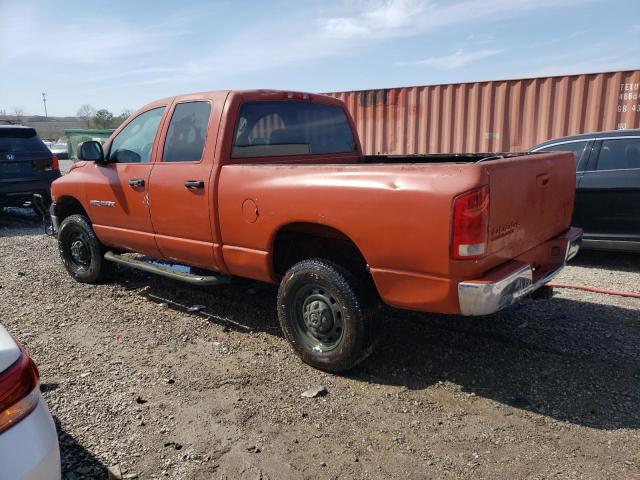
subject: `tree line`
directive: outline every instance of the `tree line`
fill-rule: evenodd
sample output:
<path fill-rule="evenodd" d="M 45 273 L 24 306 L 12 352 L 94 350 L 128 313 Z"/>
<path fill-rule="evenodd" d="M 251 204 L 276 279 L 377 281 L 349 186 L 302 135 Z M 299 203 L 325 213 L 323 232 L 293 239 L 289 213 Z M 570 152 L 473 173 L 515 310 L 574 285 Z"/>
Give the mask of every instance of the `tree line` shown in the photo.
<path fill-rule="evenodd" d="M 132 111 L 127 109 L 123 110 L 119 115 L 115 115 L 107 109 L 101 109 L 97 110 L 92 106 L 88 104 L 84 104 L 78 109 L 77 116 L 86 122 L 86 128 L 107 129 L 116 128 L 126 120 L 132 113 Z"/>

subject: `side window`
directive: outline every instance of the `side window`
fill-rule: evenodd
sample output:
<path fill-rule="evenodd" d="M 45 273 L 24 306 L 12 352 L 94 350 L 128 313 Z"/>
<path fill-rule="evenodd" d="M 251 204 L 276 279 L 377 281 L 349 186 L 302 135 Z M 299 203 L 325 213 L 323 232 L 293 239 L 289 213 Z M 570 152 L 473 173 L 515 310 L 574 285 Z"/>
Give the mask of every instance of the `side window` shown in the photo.
<path fill-rule="evenodd" d="M 567 151 L 569 151 L 575 154 L 576 167 L 580 164 L 580 160 L 583 154 L 588 143 L 588 141 L 580 141 L 578 142 L 574 142 L 559 144 L 551 145 L 538 150 L 537 152 Z"/>
<path fill-rule="evenodd" d="M 627 139 L 619 139 L 603 140 L 595 169 L 596 170 L 640 169 L 640 139 L 636 138 L 631 138 Z"/>
<path fill-rule="evenodd" d="M 149 163 L 153 144 L 158 127 L 164 111 L 165 107 L 160 107 L 143 113 L 131 121 L 115 138 L 112 142 L 109 153 L 109 161 L 119 163 Z"/>
<path fill-rule="evenodd" d="M 175 107 L 169 126 L 162 159 L 165 162 L 196 162 L 201 160 L 205 140 L 210 116 L 211 106 L 208 102 L 190 102 L 179 104 Z"/>

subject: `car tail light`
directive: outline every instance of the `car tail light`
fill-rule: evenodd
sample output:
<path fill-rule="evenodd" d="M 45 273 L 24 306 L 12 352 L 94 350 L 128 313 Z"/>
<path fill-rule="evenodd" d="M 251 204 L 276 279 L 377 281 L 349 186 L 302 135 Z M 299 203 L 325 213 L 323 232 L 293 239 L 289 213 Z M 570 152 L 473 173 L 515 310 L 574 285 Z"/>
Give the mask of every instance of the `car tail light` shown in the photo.
<path fill-rule="evenodd" d="M 6 370 L 0 374 L 0 433 L 14 425 L 34 410 L 37 405 L 39 397 L 38 385 L 39 379 L 39 373 L 34 363 L 24 350 L 19 359 Z"/>
<path fill-rule="evenodd" d="M 472 259 L 481 257 L 486 253 L 488 236 L 489 212 L 489 189 L 487 185 L 460 195 L 454 199 L 453 212 L 452 247 L 452 258 L 457 259 Z"/>
<path fill-rule="evenodd" d="M 55 170 L 59 170 L 59 158 L 55 155 L 53 155 L 52 158 L 52 169 Z"/>

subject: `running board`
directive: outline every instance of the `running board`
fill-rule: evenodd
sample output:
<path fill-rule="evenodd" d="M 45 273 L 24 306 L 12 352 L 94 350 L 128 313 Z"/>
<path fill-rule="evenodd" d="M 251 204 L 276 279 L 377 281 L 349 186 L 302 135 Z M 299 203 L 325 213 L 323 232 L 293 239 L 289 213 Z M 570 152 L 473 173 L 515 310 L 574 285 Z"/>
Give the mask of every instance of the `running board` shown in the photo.
<path fill-rule="evenodd" d="M 211 286 L 229 283 L 230 277 L 226 275 L 203 275 L 182 271 L 167 265 L 159 264 L 159 261 L 150 262 L 133 258 L 107 251 L 104 255 L 105 259 L 116 263 L 147 272 L 163 276 L 180 281 L 195 285 Z M 185 268 L 191 271 L 190 267 L 179 265 L 179 267 Z"/>

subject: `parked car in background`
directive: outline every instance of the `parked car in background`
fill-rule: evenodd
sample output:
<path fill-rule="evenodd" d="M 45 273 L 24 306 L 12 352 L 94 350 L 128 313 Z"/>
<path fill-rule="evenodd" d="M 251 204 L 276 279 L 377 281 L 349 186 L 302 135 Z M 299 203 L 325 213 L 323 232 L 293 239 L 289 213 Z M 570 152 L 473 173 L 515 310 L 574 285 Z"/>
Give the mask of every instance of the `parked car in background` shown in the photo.
<path fill-rule="evenodd" d="M 634 130 L 610 131 L 577 135 L 548 141 L 532 148 L 531 152 L 571 151 L 576 155 L 577 189 L 572 224 L 584 230 L 583 248 L 640 252 L 640 130 Z"/>
<path fill-rule="evenodd" d="M 43 196 L 45 202 L 50 203 L 50 187 L 52 182 L 60 176 L 58 157 L 50 151 L 39 137 L 33 128 L 22 126 L 10 126 L 0 125 L 0 207 L 9 206 L 30 206 L 35 193 Z"/>
<path fill-rule="evenodd" d="M 53 140 L 43 139 L 43 143 L 47 146 L 47 148 L 51 149 L 56 142 Z"/>
<path fill-rule="evenodd" d="M 69 159 L 68 142 L 66 137 L 62 137 L 56 141 L 50 148 L 52 153 L 58 157 L 59 159 L 64 160 Z"/>
<path fill-rule="evenodd" d="M 24 349 L 20 347 L 4 327 L 0 325 L 0 480 L 57 480 L 61 478 L 61 469 L 58 439 L 53 419 L 41 394 L 39 386 L 39 373 L 35 364 Z"/>
<path fill-rule="evenodd" d="M 104 146 L 91 140 L 78 147 L 78 163 L 52 185 L 52 221 L 58 234 L 59 252 L 69 273 L 79 282 L 96 283 L 104 279 L 115 262 L 203 286 L 226 283 L 232 275 L 280 284 L 277 305 L 279 320 L 286 337 L 305 362 L 327 371 L 343 371 L 360 363 L 372 350 L 376 342 L 380 300 L 395 307 L 421 311 L 469 315 L 487 315 L 508 306 L 542 286 L 577 252 L 582 232 L 570 228 L 575 186 L 573 156 L 567 153 L 486 155 L 481 153 L 454 155 L 363 155 L 354 125 L 342 102 L 332 97 L 296 92 L 257 90 L 210 92 L 167 98 L 148 105 L 127 119 Z M 148 263 L 121 253 L 129 251 L 165 261 Z M 166 262 L 181 263 L 193 269 L 169 269 Z"/>

